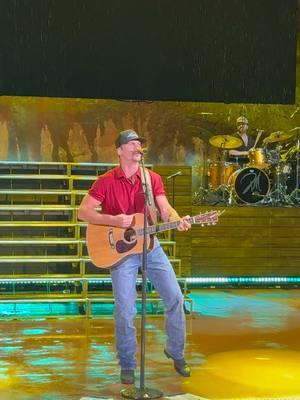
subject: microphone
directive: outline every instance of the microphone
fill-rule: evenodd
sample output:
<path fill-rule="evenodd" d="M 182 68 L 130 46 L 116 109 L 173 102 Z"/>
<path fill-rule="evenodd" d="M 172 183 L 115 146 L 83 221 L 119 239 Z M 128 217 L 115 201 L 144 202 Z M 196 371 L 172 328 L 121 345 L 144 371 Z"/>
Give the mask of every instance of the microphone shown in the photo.
<path fill-rule="evenodd" d="M 182 171 L 178 171 L 166 177 L 166 180 L 168 180 L 172 178 L 175 178 L 177 176 L 182 175 Z"/>
<path fill-rule="evenodd" d="M 137 154 L 141 154 L 143 157 L 143 155 L 147 154 L 148 150 L 147 148 L 141 148 L 141 149 L 136 151 Z"/>

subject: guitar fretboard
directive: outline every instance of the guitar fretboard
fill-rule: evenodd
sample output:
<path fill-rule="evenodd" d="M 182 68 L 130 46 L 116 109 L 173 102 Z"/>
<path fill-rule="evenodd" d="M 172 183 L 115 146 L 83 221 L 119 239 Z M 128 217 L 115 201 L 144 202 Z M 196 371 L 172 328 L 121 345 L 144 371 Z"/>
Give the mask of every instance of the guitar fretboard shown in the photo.
<path fill-rule="evenodd" d="M 148 226 L 146 230 L 147 234 L 155 234 L 161 232 L 163 232 L 167 230 L 171 230 L 177 228 L 177 227 L 180 223 L 179 219 L 178 221 L 175 221 L 163 223 L 155 225 Z M 136 230 L 136 234 L 141 237 L 144 233 L 144 228 L 141 228 Z M 194 217 L 190 217 L 190 218 L 186 220 L 191 224 L 195 223 Z"/>

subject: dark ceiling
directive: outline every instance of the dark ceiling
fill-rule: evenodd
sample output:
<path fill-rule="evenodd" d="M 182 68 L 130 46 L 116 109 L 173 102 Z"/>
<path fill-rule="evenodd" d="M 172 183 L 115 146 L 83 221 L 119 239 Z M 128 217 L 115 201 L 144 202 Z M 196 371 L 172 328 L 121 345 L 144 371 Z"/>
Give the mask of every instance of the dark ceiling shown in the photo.
<path fill-rule="evenodd" d="M 295 103 L 296 26 L 297 22 L 296 10 L 300 0 L 203 0 L 170 0 L 145 2 L 138 0 L 42 0 L 2 0 L 1 9 L 0 37 L 2 42 L 0 48 L 0 94 L 5 95 L 104 98 L 140 100 L 167 100 L 229 102 Z"/>

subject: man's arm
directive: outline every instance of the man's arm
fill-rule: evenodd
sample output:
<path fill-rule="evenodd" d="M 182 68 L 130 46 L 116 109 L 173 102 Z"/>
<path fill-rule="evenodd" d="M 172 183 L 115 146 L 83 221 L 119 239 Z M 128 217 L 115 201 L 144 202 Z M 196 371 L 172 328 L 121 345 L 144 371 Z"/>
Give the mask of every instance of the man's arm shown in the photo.
<path fill-rule="evenodd" d="M 166 196 L 162 195 L 160 195 L 155 198 L 157 205 L 159 209 L 162 220 L 166 222 L 171 221 L 175 221 L 180 220 L 180 224 L 178 225 L 177 229 L 181 231 L 187 230 L 191 228 L 191 224 L 186 220 L 191 217 L 190 216 L 186 216 L 182 218 L 178 215 L 177 211 L 171 206 Z"/>
<path fill-rule="evenodd" d="M 78 213 L 78 217 L 79 219 L 93 224 L 114 226 L 124 228 L 131 226 L 133 216 L 131 215 L 120 214 L 115 216 L 112 215 L 100 213 L 95 209 L 101 205 L 100 202 L 88 194 L 83 198 L 83 199 L 80 205 Z"/>
<path fill-rule="evenodd" d="M 229 150 L 229 155 L 234 156 L 248 156 L 249 154 L 249 152 L 247 151 L 231 150 Z"/>

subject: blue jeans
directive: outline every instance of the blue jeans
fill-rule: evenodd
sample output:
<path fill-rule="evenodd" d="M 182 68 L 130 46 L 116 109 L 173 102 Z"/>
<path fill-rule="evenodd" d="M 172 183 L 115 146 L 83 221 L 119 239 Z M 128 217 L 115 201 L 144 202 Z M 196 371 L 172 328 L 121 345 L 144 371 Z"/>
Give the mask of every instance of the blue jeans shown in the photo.
<path fill-rule="evenodd" d="M 112 284 L 115 301 L 115 324 L 116 344 L 117 354 L 121 368 L 126 369 L 134 369 L 136 365 L 135 355 L 137 351 L 137 347 L 136 330 L 134 324 L 134 319 L 136 315 L 136 301 L 137 297 L 136 286 L 137 273 L 142 261 L 142 255 L 131 255 L 125 261 L 111 269 Z M 186 330 L 185 323 L 185 316 L 183 306 L 183 296 L 172 267 L 157 239 L 155 239 L 155 244 L 153 249 L 147 254 L 147 277 L 153 285 L 163 300 L 165 309 L 167 339 L 166 349 L 173 358 L 181 360 L 184 356 L 184 350 Z"/>

